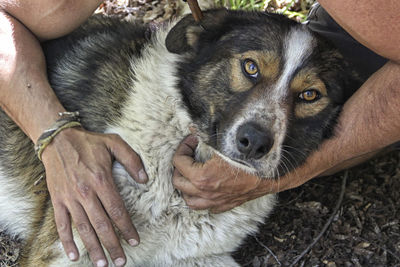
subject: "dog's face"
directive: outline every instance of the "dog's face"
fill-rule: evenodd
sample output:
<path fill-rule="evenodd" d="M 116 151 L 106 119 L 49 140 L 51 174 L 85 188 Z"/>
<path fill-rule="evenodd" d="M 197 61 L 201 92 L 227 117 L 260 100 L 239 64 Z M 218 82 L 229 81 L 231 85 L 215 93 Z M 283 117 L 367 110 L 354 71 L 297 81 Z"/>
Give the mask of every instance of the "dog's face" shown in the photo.
<path fill-rule="evenodd" d="M 323 139 L 330 135 L 341 107 L 350 93 L 360 85 L 352 77 L 351 72 L 339 53 L 327 43 L 308 32 L 305 27 L 280 16 L 263 13 L 216 10 L 205 12 L 201 27 L 189 16 L 180 21 L 170 32 L 167 38 L 167 48 L 172 52 L 186 55 L 185 60 L 181 63 L 179 72 L 180 84 L 185 103 L 199 131 L 207 136 L 206 142 L 231 159 L 256 170 L 260 176 L 271 177 L 278 177 L 303 162 L 310 152 L 316 149 Z"/>

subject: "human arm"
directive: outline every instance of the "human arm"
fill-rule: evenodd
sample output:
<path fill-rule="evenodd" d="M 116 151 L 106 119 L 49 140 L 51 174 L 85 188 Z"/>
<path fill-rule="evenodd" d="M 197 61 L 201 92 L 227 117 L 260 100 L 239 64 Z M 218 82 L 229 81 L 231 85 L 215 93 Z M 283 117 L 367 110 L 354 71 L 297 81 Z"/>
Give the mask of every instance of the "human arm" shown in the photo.
<path fill-rule="evenodd" d="M 190 139 L 178 149 L 175 159 L 175 165 L 177 169 L 174 179 L 175 186 L 184 192 L 185 199 L 190 207 L 197 209 L 210 209 L 215 212 L 227 210 L 254 198 L 270 193 L 280 192 L 300 185 L 316 176 L 352 165 L 386 146 L 399 140 L 399 117 L 398 113 L 400 100 L 399 91 L 399 66 L 396 62 L 400 52 L 396 42 L 383 47 L 376 43 L 382 41 L 369 37 L 363 37 L 368 42 L 367 46 L 381 54 L 388 57 L 391 61 L 371 77 L 345 105 L 340 117 L 334 137 L 324 142 L 320 149 L 311 155 L 304 164 L 285 176 L 277 180 L 262 179 L 239 170 L 235 170 L 216 156 L 204 164 L 196 163 L 189 159 L 195 143 Z M 360 20 L 361 25 L 357 25 L 355 30 L 360 31 L 357 27 L 370 27 L 370 21 Z M 374 13 L 371 7 L 370 16 L 380 16 L 380 20 L 386 20 L 383 13 Z M 329 1 L 332 9 L 338 2 Z M 399 39 L 400 33 L 394 31 Z M 232 179 L 238 175 L 241 179 Z M 349 28 L 355 23 L 348 23 Z M 346 15 L 341 19 L 346 21 Z M 384 32 L 391 29 L 387 27 Z M 380 27 L 387 25 L 383 23 Z"/>
<path fill-rule="evenodd" d="M 111 221 L 115 224 L 127 241 L 139 239 L 115 186 L 111 174 L 112 162 L 114 158 L 119 161 L 136 181 L 145 183 L 146 179 L 140 159 L 130 147 L 118 136 L 90 133 L 81 128 L 72 128 L 61 131 L 43 153 L 43 161 L 46 171 L 46 180 L 53 204 L 57 228 L 66 253 L 72 259 L 77 259 L 79 254 L 72 238 L 70 215 L 76 226 L 93 262 L 107 263 L 100 241 L 108 251 L 113 260 L 126 261 L 125 255 L 113 229 Z M 0 1 L 0 79 L 0 106 L 14 120 L 33 142 L 58 119 L 58 113 L 65 110 L 58 100 L 47 80 L 45 60 L 38 39 L 43 40 L 55 38 L 65 34 L 77 27 L 90 15 L 101 2 L 97 0 L 81 1 L 40 0 L 42 1 Z M 141 169 L 142 179 L 138 177 Z"/>
<path fill-rule="evenodd" d="M 318 1 L 336 22 L 359 42 L 376 53 L 394 62 L 400 63 L 400 15 L 398 11 L 398 1 L 394 0 L 385 1 L 385 2 L 371 0 L 359 1 L 337 0 L 335 1 L 323 0 Z"/>

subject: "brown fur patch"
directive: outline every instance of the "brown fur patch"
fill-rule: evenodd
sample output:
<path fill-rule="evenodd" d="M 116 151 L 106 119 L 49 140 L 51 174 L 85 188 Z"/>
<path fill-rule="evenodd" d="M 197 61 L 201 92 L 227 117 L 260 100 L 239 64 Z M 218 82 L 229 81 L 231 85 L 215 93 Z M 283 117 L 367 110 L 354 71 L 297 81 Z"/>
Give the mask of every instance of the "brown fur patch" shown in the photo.
<path fill-rule="evenodd" d="M 263 78 L 269 80 L 275 80 L 278 76 L 280 68 L 280 60 L 278 56 L 273 52 L 261 51 L 249 51 L 242 54 L 235 55 L 231 62 L 231 87 L 233 91 L 241 92 L 249 90 L 254 84 L 243 74 L 242 69 L 241 62 L 246 59 L 252 59 L 257 65 L 259 69 L 259 74 Z"/>

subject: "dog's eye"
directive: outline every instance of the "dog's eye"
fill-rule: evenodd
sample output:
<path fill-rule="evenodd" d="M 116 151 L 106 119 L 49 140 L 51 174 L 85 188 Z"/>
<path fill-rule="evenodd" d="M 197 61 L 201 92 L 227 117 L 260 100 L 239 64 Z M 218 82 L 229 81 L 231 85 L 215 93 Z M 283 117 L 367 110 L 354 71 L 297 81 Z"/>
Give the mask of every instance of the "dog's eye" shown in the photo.
<path fill-rule="evenodd" d="M 245 74 L 250 77 L 255 79 L 258 78 L 259 70 L 257 65 L 254 61 L 250 59 L 247 59 L 243 61 L 242 67 Z"/>
<path fill-rule="evenodd" d="M 299 98 L 305 101 L 310 102 L 314 101 L 320 98 L 320 92 L 314 89 L 307 89 L 299 94 Z"/>

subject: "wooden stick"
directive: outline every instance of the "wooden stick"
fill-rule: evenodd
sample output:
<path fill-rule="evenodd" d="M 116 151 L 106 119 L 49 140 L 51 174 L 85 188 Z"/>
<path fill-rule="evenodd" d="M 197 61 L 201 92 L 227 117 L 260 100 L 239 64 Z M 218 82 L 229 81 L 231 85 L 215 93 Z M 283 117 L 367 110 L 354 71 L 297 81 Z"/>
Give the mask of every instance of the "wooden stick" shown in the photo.
<path fill-rule="evenodd" d="M 197 0 L 187 0 L 189 7 L 196 22 L 200 22 L 202 20 L 203 16 L 202 12 L 198 4 Z"/>

